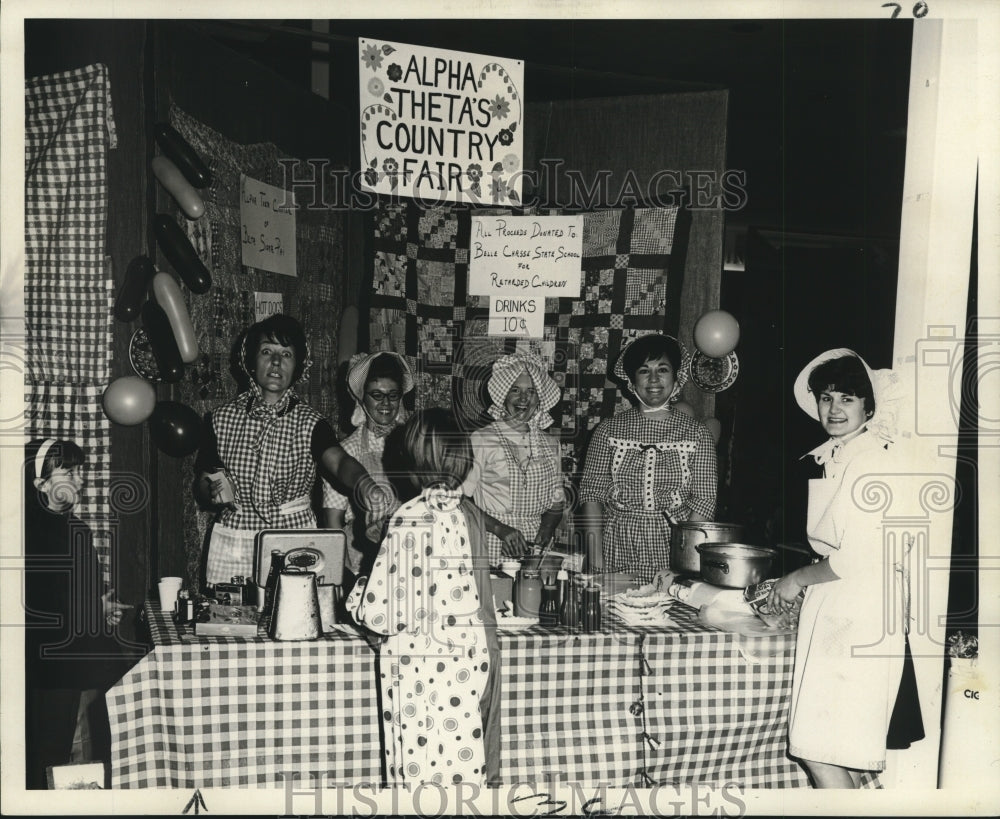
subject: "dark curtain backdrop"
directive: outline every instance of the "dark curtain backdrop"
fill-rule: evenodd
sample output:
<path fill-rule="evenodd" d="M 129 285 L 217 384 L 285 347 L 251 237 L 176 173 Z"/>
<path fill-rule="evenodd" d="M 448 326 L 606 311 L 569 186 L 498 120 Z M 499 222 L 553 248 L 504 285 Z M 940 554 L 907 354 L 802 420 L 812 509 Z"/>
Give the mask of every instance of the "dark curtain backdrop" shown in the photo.
<path fill-rule="evenodd" d="M 632 178 L 640 195 L 649 196 L 650 181 L 660 184 L 652 193 L 664 197 L 674 188 L 694 185 L 697 170 L 709 200 L 719 193 L 726 162 L 728 91 L 581 99 L 528 104 L 524 136 L 524 167 L 539 169 L 538 197 L 544 206 L 581 207 L 584 203 L 565 172 L 576 171 L 588 187 L 605 174 L 607 194 L 590 203 L 592 207 L 621 205 L 617 195 L 633 186 Z M 701 313 L 718 307 L 723 248 L 724 214 L 717 201 L 714 207 L 699 208 L 696 201 L 690 211 L 692 218 L 687 250 L 678 330 L 680 340 L 693 351 L 692 330 Z M 714 416 L 714 397 L 689 384 L 683 393 L 701 419 Z M 544 174 L 541 160 L 548 160 L 553 172 Z"/>

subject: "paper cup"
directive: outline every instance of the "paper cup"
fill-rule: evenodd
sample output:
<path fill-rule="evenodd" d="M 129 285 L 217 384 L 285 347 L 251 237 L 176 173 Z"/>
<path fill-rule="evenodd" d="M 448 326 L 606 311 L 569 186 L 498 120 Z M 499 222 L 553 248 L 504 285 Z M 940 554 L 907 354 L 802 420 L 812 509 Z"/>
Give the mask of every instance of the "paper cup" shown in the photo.
<path fill-rule="evenodd" d="M 182 586 L 183 580 L 179 577 L 163 577 L 158 584 L 161 611 L 174 611 L 177 596 Z"/>

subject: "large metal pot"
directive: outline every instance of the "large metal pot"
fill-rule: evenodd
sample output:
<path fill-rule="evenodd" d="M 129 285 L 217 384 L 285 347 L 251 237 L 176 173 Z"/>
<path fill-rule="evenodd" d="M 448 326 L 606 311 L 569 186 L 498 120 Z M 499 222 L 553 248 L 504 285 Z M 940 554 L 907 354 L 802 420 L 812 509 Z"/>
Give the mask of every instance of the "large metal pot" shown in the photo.
<path fill-rule="evenodd" d="M 697 547 L 700 554 L 701 572 L 702 579 L 710 584 L 727 588 L 743 588 L 760 582 L 769 577 L 772 565 L 777 553 L 775 549 L 739 543 L 706 543 Z"/>
<path fill-rule="evenodd" d="M 722 543 L 742 540 L 744 533 L 744 527 L 738 524 L 706 521 L 684 521 L 672 523 L 670 546 L 670 570 L 679 573 L 699 574 L 700 568 L 700 557 L 697 547 L 703 543 Z"/>

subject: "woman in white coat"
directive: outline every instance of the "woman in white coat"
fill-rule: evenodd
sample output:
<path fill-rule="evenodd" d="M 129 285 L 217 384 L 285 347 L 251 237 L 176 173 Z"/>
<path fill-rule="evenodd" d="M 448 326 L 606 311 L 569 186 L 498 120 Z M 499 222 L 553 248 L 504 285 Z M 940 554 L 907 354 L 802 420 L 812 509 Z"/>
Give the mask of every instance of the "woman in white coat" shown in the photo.
<path fill-rule="evenodd" d="M 889 370 L 872 371 L 854 351 L 836 348 L 817 357 L 800 373 L 793 388 L 798 405 L 821 424 L 829 439 L 809 453 L 824 470 L 824 478 L 810 480 L 807 531 L 811 544 L 821 559 L 786 575 L 774 585 L 769 603 L 772 611 L 789 610 L 804 593 L 799 621 L 789 728 L 789 753 L 803 762 L 816 788 L 858 788 L 863 772 L 884 769 L 890 721 L 899 692 L 904 662 L 904 632 L 885 625 L 900 622 L 900 612 L 889 611 L 902 600 L 901 573 L 889 561 L 883 538 L 883 511 L 866 502 L 864 487 L 877 480 L 891 480 L 893 458 L 890 390 L 894 376 Z"/>

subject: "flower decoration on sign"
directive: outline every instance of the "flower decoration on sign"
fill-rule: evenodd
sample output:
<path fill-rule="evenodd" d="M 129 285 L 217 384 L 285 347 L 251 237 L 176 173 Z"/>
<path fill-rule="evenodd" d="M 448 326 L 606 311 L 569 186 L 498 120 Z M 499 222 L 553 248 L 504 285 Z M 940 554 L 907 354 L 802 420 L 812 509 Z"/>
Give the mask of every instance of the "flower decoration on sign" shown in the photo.
<path fill-rule="evenodd" d="M 364 181 L 370 186 L 374 187 L 378 180 L 378 174 L 377 167 L 378 159 L 374 158 L 371 162 L 369 167 L 364 171 Z"/>
<path fill-rule="evenodd" d="M 387 69 L 387 76 L 390 81 L 395 82 L 399 82 L 402 77 L 402 69 L 400 65 L 396 63 L 391 63 Z"/>
<path fill-rule="evenodd" d="M 389 178 L 391 187 L 395 189 L 398 185 L 398 163 L 396 159 L 392 157 L 389 157 L 384 160 L 382 165 L 384 174 Z"/>
<path fill-rule="evenodd" d="M 491 116 L 498 119 L 507 119 L 510 109 L 510 104 L 505 98 L 497 94 L 493 101 L 490 102 L 489 109 Z"/>
<path fill-rule="evenodd" d="M 378 45 L 370 44 L 364 48 L 362 55 L 362 59 L 366 67 L 372 70 L 376 70 L 381 66 L 383 57 Z"/>
<path fill-rule="evenodd" d="M 503 165 L 499 161 L 491 167 L 490 175 L 495 178 L 499 178 L 503 175 L 504 171 Z"/>
<path fill-rule="evenodd" d="M 515 153 L 510 153 L 505 156 L 502 161 L 503 169 L 509 174 L 511 174 L 518 170 L 520 163 L 519 157 Z"/>
<path fill-rule="evenodd" d="M 370 94 L 376 97 L 381 97 L 385 92 L 385 86 L 381 79 L 377 77 L 373 77 L 368 81 L 367 88 Z"/>
<path fill-rule="evenodd" d="M 482 179 L 483 175 L 482 167 L 477 163 L 470 163 L 467 169 L 466 174 L 471 183 L 470 190 L 478 196 L 481 192 L 480 180 Z"/>
<path fill-rule="evenodd" d="M 513 142 L 513 130 L 516 125 L 512 123 L 511 128 L 504 128 L 499 131 L 498 137 L 499 143 L 505 146 L 510 146 Z"/>
<path fill-rule="evenodd" d="M 511 199 L 516 199 L 515 192 L 509 189 L 506 181 L 500 175 L 495 175 L 491 183 L 491 196 L 494 203 L 502 202 L 509 194 Z"/>

